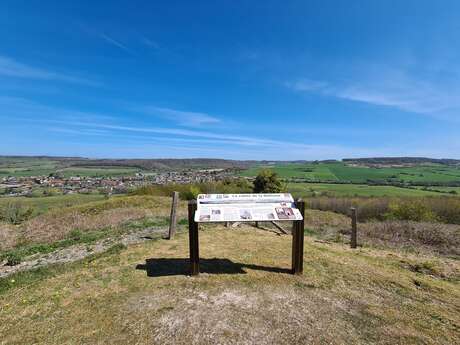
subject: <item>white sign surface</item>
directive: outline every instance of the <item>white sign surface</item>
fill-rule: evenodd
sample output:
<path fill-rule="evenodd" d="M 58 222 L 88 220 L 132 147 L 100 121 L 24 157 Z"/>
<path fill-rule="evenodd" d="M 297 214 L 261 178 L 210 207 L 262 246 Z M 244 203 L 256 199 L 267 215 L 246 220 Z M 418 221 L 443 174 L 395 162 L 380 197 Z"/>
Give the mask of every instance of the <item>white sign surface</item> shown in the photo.
<path fill-rule="evenodd" d="M 197 210 L 194 218 L 196 222 L 225 222 L 264 221 L 303 220 L 299 210 L 295 206 L 293 198 L 291 194 L 283 193 L 278 194 L 199 194 L 197 200 Z"/>

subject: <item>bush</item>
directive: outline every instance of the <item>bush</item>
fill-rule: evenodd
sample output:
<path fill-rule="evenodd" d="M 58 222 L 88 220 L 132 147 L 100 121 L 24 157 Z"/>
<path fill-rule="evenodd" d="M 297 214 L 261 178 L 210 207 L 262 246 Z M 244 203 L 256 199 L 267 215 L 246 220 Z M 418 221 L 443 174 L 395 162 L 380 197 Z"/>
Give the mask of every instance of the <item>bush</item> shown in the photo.
<path fill-rule="evenodd" d="M 460 198 L 456 197 L 445 197 L 441 198 L 428 198 L 424 200 L 424 201 L 432 211 L 436 214 L 440 221 L 447 223 L 456 224 L 460 224 Z"/>
<path fill-rule="evenodd" d="M 433 221 L 437 221 L 450 224 L 460 224 L 460 199 L 455 197 L 434 197 L 418 198 L 374 197 L 330 197 L 323 196 L 319 197 L 311 197 L 306 199 L 308 208 L 326 211 L 331 211 L 343 214 L 348 216 L 350 207 L 354 207 L 358 209 L 358 217 L 359 221 L 375 220 L 385 220 L 389 219 L 396 220 Z"/>
<path fill-rule="evenodd" d="M 361 225 L 359 230 L 361 239 L 367 242 L 376 243 L 393 244 L 399 246 L 416 248 L 414 247 L 426 246 L 440 253 L 451 255 L 460 255 L 460 228 L 455 225 L 449 225 L 429 222 L 395 221 L 387 221 L 383 222 L 371 222 Z"/>
<path fill-rule="evenodd" d="M 16 202 L 12 201 L 7 203 L 0 208 L 0 220 L 7 222 L 11 224 L 19 224 L 31 218 L 34 212 L 34 209 L 28 206 L 24 206 L 21 202 L 16 201 Z"/>
<path fill-rule="evenodd" d="M 385 198 L 366 198 L 362 197 L 348 198 L 343 198 L 320 196 L 322 197 L 307 198 L 307 207 L 324 211 L 331 211 L 349 216 L 351 206 L 358 209 L 358 221 L 364 221 L 372 219 L 379 220 L 383 220 L 388 210 L 389 199 Z"/>
<path fill-rule="evenodd" d="M 405 201 L 393 202 L 389 204 L 389 211 L 386 216 L 388 219 L 403 220 L 413 221 L 420 222 L 433 222 L 438 220 L 438 218 L 432 210 L 421 200 L 412 200 L 410 201 Z"/>
<path fill-rule="evenodd" d="M 254 186 L 253 191 L 256 193 L 278 193 L 283 190 L 283 186 L 276 173 L 268 169 L 262 169 L 256 177 L 254 181 Z"/>
<path fill-rule="evenodd" d="M 195 185 L 190 185 L 189 190 L 185 192 L 179 194 L 182 199 L 188 200 L 192 200 L 197 198 L 200 193 L 201 195 L 201 191 L 199 187 Z"/>

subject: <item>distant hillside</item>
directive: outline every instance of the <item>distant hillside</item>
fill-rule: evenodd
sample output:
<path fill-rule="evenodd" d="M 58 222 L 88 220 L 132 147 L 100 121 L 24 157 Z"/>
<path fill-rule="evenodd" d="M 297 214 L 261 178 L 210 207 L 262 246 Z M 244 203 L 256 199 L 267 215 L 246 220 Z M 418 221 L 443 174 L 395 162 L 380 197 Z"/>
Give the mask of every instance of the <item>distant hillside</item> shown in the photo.
<path fill-rule="evenodd" d="M 36 163 L 45 162 L 55 162 L 59 168 L 72 167 L 103 167 L 107 166 L 114 167 L 134 167 L 146 170 L 171 170 L 194 169 L 226 169 L 231 168 L 246 169 L 258 162 L 254 161 L 245 161 L 207 158 L 175 159 L 94 159 L 78 157 L 62 157 L 40 156 L 0 156 L 0 163 L 5 164 L 14 164 L 32 162 Z"/>
<path fill-rule="evenodd" d="M 262 165 L 294 164 L 331 163 L 337 163 L 340 161 L 334 160 L 313 161 L 299 160 L 294 161 L 240 160 L 233 160 L 209 158 L 169 159 L 95 159 L 79 157 L 26 156 L 0 156 L 0 168 L 5 169 L 9 168 L 38 169 L 62 169 L 74 167 L 78 168 L 87 167 L 91 168 L 96 167 L 121 167 L 136 168 L 144 170 L 177 170 L 200 169 L 248 169 L 252 167 Z M 437 159 L 418 157 L 373 157 L 369 158 L 348 158 L 341 160 L 346 164 L 350 164 L 374 166 L 383 166 L 402 165 L 411 166 L 435 163 L 452 166 L 460 166 L 460 160 L 452 159 Z"/>
<path fill-rule="evenodd" d="M 383 165 L 403 165 L 410 164 L 414 165 L 421 164 L 432 164 L 455 165 L 460 165 L 460 160 L 452 159 L 438 159 L 419 157 L 372 157 L 370 158 L 347 158 L 342 160 L 344 163 L 353 164 L 353 163 L 358 164 Z"/>
<path fill-rule="evenodd" d="M 115 160 L 111 159 L 84 159 L 76 161 L 69 161 L 74 166 L 129 166 L 149 170 L 162 170 L 171 169 L 175 170 L 188 169 L 198 169 L 221 168 L 219 169 L 234 168 L 245 169 L 256 163 L 253 161 L 239 161 L 219 159 L 193 158 L 191 159 L 119 159 Z"/>

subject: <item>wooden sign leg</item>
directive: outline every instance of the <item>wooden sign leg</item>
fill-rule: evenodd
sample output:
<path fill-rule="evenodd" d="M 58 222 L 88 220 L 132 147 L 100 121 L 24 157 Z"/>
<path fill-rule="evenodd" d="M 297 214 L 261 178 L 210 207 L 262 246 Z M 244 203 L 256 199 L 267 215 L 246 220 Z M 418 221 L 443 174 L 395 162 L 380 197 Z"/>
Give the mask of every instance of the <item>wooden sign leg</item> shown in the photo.
<path fill-rule="evenodd" d="M 292 273 L 300 276 L 303 272 L 303 263 L 304 241 L 304 220 L 295 220 L 294 223 L 292 235 L 293 236 L 292 251 Z M 296 207 L 297 207 L 304 218 L 305 203 L 300 198 L 296 203 Z"/>
<path fill-rule="evenodd" d="M 195 212 L 197 209 L 197 205 L 195 200 L 191 200 L 188 205 L 188 212 L 189 234 L 190 261 L 191 269 L 191 275 L 193 276 L 199 274 L 199 246 L 198 227 L 198 223 L 194 219 Z"/>

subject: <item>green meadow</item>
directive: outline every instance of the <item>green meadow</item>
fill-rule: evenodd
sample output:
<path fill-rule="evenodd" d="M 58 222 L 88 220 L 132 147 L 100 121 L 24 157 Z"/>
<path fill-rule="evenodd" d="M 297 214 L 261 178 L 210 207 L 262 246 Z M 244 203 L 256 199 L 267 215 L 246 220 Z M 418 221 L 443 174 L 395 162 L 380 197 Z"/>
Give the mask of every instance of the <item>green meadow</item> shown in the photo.
<path fill-rule="evenodd" d="M 58 167 L 58 162 L 47 158 L 29 157 L 20 157 L 16 158 L 12 157 L 0 157 L 0 177 L 13 176 L 19 177 L 24 176 L 31 176 L 48 175 L 51 173 L 55 172 Z"/>
<path fill-rule="evenodd" d="M 52 209 L 59 209 L 63 207 L 69 207 L 105 199 L 102 194 L 69 194 L 67 195 L 61 195 L 42 197 L 6 197 L 0 198 L 0 209 L 7 206 L 8 204 L 15 203 L 19 204 L 24 207 L 29 207 L 35 210 L 35 214 L 40 214 L 48 211 Z"/>
<path fill-rule="evenodd" d="M 65 160 L 55 160 L 51 158 L 31 157 L 0 157 L 0 178 L 10 176 L 20 177 L 33 176 L 46 176 L 53 173 L 57 173 L 67 178 L 72 176 L 91 177 L 124 176 L 133 175 L 137 172 L 141 171 L 141 169 L 127 166 L 101 166 L 94 165 L 89 166 L 79 165 L 68 166 L 72 164 Z"/>
<path fill-rule="evenodd" d="M 287 186 L 288 191 L 294 195 L 300 197 L 323 195 L 346 197 L 360 196 L 367 197 L 381 197 L 385 196 L 392 197 L 413 197 L 436 196 L 442 195 L 444 194 L 434 191 L 429 191 L 413 188 L 404 188 L 393 186 L 371 186 L 363 184 L 349 184 L 315 183 L 288 183 Z"/>
<path fill-rule="evenodd" d="M 278 174 L 281 178 L 290 179 L 295 178 L 302 179 L 314 182 L 329 182 L 334 181 L 341 182 L 364 183 L 371 181 L 402 182 L 443 183 L 460 181 L 460 168 L 442 165 L 421 165 L 413 167 L 396 167 L 374 168 L 359 166 L 350 166 L 340 162 L 333 162 L 329 163 L 283 163 L 268 165 L 258 165 L 244 171 L 240 174 L 247 177 L 256 176 L 259 171 L 264 168 L 269 168 Z"/>
<path fill-rule="evenodd" d="M 72 176 L 89 177 L 95 177 L 118 176 L 124 176 L 133 175 L 141 170 L 137 168 L 123 167 L 113 167 L 109 166 L 105 167 L 99 167 L 71 167 L 57 170 L 57 172 L 67 178 Z"/>

